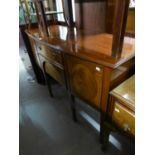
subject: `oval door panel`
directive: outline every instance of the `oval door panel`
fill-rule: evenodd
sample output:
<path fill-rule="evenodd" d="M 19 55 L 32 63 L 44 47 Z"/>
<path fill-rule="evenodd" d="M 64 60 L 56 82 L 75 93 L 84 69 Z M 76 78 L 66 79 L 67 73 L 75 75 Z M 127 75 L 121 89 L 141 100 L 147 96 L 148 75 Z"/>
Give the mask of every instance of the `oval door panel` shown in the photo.
<path fill-rule="evenodd" d="M 101 67 L 96 65 L 95 63 L 90 62 L 77 58 L 70 56 L 66 57 L 68 58 L 67 61 L 70 80 L 70 86 L 72 93 L 78 97 L 87 101 L 94 106 L 98 108 L 99 108 L 100 104 L 101 95 L 102 81 L 102 75 L 103 71 Z M 97 67 L 100 69 L 96 70 L 96 68 Z"/>

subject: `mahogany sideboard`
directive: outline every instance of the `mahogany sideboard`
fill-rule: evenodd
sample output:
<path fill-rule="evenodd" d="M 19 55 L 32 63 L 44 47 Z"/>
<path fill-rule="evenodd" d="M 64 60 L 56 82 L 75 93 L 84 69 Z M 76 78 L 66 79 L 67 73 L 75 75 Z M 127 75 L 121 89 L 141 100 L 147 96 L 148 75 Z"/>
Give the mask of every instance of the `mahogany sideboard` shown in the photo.
<path fill-rule="evenodd" d="M 128 78 L 134 74 L 134 52 L 135 48 L 134 42 L 134 38 L 125 37 L 121 57 L 117 59 L 111 56 L 112 39 L 112 35 L 104 33 L 85 32 L 78 30 L 75 28 L 71 28 L 64 26 L 53 25 L 49 27 L 50 31 L 52 35 L 48 37 L 39 37 L 39 32 L 37 28 L 26 30 L 31 46 L 31 52 L 33 53 L 34 59 L 39 68 L 43 71 L 50 94 L 53 96 L 52 91 L 49 80 L 49 76 L 53 78 L 61 84 L 65 86 L 70 95 L 71 101 L 71 106 L 74 120 L 77 121 L 76 115 L 76 111 L 74 99 L 75 96 L 83 100 L 88 104 L 95 108 L 101 113 L 100 132 L 100 140 L 104 143 L 104 127 L 104 122 L 107 116 L 107 112 L 109 92 L 115 87 Z"/>

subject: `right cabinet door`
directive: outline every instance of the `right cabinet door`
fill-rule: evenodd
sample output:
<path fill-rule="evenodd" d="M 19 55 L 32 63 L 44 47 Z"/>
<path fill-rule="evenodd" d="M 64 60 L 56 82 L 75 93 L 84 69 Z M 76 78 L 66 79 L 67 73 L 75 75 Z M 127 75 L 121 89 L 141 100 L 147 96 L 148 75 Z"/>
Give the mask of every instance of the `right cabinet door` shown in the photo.
<path fill-rule="evenodd" d="M 97 108 L 100 108 L 100 104 L 102 88 L 102 84 L 103 70 L 102 66 L 95 63 L 90 62 L 76 57 L 67 55 L 65 60 L 68 62 L 66 62 L 67 64 L 68 76 L 70 87 L 72 94 L 86 101 Z"/>

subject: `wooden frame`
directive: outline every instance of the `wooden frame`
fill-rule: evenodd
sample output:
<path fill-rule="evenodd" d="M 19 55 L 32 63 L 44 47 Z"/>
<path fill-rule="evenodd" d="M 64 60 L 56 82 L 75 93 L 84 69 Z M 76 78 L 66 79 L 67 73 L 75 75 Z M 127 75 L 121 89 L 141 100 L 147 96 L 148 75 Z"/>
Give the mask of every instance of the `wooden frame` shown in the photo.
<path fill-rule="evenodd" d="M 113 41 L 112 48 L 112 56 L 116 58 L 120 58 L 121 56 L 121 55 L 123 44 L 124 37 L 125 33 L 127 18 L 128 13 L 129 5 L 130 0 L 116 0 L 115 8 L 114 23 Z"/>

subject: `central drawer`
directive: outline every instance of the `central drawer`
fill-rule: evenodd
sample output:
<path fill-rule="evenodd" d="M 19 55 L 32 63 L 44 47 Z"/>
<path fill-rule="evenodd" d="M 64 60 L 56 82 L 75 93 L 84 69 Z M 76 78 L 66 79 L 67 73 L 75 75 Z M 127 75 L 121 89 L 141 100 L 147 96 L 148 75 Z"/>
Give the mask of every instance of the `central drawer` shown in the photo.
<path fill-rule="evenodd" d="M 59 67 L 58 66 L 53 64 L 46 60 L 46 58 L 40 55 L 39 56 L 40 60 L 42 64 L 42 68 L 45 72 L 46 73 L 50 75 L 51 77 L 57 81 L 62 84 L 65 84 L 64 69 Z"/>
<path fill-rule="evenodd" d="M 64 70 L 61 69 L 56 66 L 53 65 L 47 62 L 46 61 L 44 68 L 45 66 L 45 72 L 47 73 L 57 81 L 61 83 L 61 84 L 65 84 L 64 74 Z"/>
<path fill-rule="evenodd" d="M 39 45 L 38 43 L 37 47 L 39 54 L 40 54 L 45 57 L 45 58 L 51 62 L 56 64 L 63 65 L 62 60 L 62 56 L 60 51 L 56 50 L 55 50 L 44 45 Z"/>

